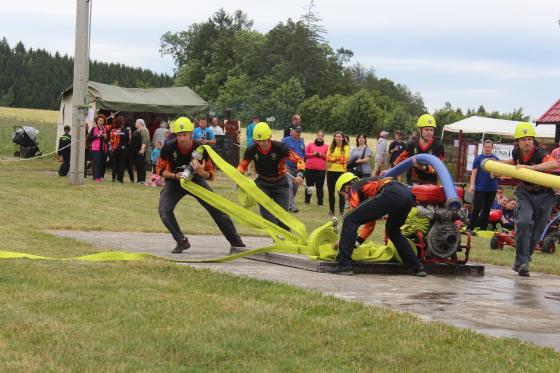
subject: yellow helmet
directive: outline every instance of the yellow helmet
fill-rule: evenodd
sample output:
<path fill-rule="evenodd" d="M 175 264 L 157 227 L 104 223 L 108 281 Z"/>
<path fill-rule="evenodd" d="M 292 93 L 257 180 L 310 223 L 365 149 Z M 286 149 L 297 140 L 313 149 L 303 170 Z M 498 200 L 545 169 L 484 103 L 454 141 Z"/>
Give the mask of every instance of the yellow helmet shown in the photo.
<path fill-rule="evenodd" d="M 194 130 L 194 126 L 190 119 L 189 119 L 185 117 L 180 117 L 174 121 L 171 126 L 172 133 L 191 132 Z"/>
<path fill-rule="evenodd" d="M 536 137 L 536 133 L 535 129 L 531 123 L 527 122 L 521 122 L 516 126 L 514 134 L 515 139 L 519 139 L 525 137 Z"/>
<path fill-rule="evenodd" d="M 253 132 L 253 140 L 257 141 L 258 140 L 267 140 L 271 138 L 271 130 L 267 123 L 263 122 L 260 122 L 255 125 Z"/>
<path fill-rule="evenodd" d="M 357 176 L 350 172 L 346 172 L 340 176 L 337 180 L 335 186 L 336 189 L 339 194 L 344 185 L 355 180 L 359 180 Z"/>
<path fill-rule="evenodd" d="M 418 128 L 431 127 L 436 127 L 436 121 L 434 117 L 432 115 L 428 114 L 423 114 L 418 118 L 417 125 Z"/>

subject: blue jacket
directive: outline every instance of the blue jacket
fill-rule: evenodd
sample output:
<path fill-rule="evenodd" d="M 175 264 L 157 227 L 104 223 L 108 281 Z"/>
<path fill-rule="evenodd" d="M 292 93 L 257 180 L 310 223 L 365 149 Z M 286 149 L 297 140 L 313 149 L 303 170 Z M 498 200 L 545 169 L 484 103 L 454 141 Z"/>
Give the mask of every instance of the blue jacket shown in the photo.
<path fill-rule="evenodd" d="M 291 136 L 290 136 L 283 138 L 282 142 L 286 144 L 286 145 L 303 159 L 305 159 L 305 146 L 303 138 L 301 138 L 297 140 Z M 286 164 L 289 169 L 294 169 L 296 168 L 296 164 L 288 160 L 286 160 Z"/>
<path fill-rule="evenodd" d="M 250 122 L 247 126 L 246 130 L 247 148 L 253 145 L 253 135 L 254 127 L 257 125 L 253 122 Z"/>

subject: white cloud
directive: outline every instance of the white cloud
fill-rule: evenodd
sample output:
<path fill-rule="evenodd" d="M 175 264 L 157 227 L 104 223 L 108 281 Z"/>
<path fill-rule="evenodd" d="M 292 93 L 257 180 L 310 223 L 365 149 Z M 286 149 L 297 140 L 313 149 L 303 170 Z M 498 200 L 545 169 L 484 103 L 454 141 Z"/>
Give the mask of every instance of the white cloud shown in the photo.
<path fill-rule="evenodd" d="M 557 47 L 560 42 L 560 2 L 556 0 L 455 0 L 346 0 L 342 2 L 315 0 L 316 8 L 328 33 L 327 39 L 353 49 L 356 53 L 353 60 L 375 68 L 380 76 L 386 76 L 421 92 L 430 108 L 441 107 L 446 100 L 462 107 L 484 105 L 489 109 L 508 110 L 525 105 L 537 116 L 557 99 L 560 71 L 560 53 Z M 284 0 L 279 2 L 250 0 L 210 0 L 202 1 L 160 0 L 92 0 L 92 57 L 104 61 L 122 63 L 172 73 L 171 59 L 159 55 L 159 38 L 164 32 L 185 30 L 192 23 L 203 22 L 222 6 L 229 13 L 242 9 L 254 23 L 254 29 L 264 32 L 290 17 L 298 20 L 309 0 Z M 26 46 L 73 54 L 76 0 L 25 0 L 3 2 L 0 19 L 3 29 L 0 36 L 6 36 L 12 45 L 21 40 Z M 533 60 L 514 58 L 517 49 L 524 56 L 536 56 Z"/>
<path fill-rule="evenodd" d="M 534 34 L 558 28 L 557 20 L 560 15 L 560 5 L 557 0 L 536 0 L 531 2 L 524 0 L 475 0 L 465 1 L 431 0 L 418 1 L 410 0 L 347 0 L 340 2 L 315 0 L 316 9 L 330 33 L 341 32 L 370 32 L 379 31 L 403 33 L 413 32 L 417 34 L 457 33 L 478 34 L 489 32 L 496 33 L 507 33 L 518 32 Z M 222 7 L 229 12 L 240 9 L 247 13 L 249 17 L 255 21 L 255 27 L 261 31 L 265 31 L 279 22 L 289 18 L 298 19 L 310 0 L 285 0 L 278 2 L 247 0 L 208 0 L 201 2 L 174 0 L 92 0 L 92 6 L 94 19 L 129 24 L 131 28 L 144 22 L 167 24 L 172 28 L 185 26 L 193 22 L 202 22 L 212 15 L 216 10 Z M 4 2 L 0 18 L 16 15 L 26 16 L 35 14 L 45 17 L 75 17 L 76 0 L 58 0 L 54 1 L 34 0 Z"/>
<path fill-rule="evenodd" d="M 560 67 L 547 67 L 519 65 L 502 61 L 490 60 L 459 59 L 439 58 L 432 59 L 424 58 L 400 58 L 380 56 L 373 56 L 369 57 L 356 57 L 364 66 L 373 66 L 376 70 L 380 70 L 398 72 L 414 72 L 430 74 L 462 74 L 475 75 L 480 78 L 489 77 L 499 79 L 535 79 L 560 78 Z"/>

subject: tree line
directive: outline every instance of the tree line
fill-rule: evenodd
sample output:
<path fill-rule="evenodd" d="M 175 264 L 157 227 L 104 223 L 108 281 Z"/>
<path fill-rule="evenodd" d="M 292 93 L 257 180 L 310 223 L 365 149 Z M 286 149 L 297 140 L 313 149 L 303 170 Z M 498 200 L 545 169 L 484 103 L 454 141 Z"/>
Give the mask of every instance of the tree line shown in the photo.
<path fill-rule="evenodd" d="M 329 132 L 341 129 L 351 134 L 364 133 L 373 136 L 383 130 L 391 131 L 398 129 L 410 132 L 415 128 L 416 118 L 427 111 L 420 92 L 413 93 L 406 85 L 377 77 L 374 68 L 351 62 L 353 51 L 343 48 L 334 49 L 325 39 L 326 33 L 311 1 L 298 20 L 289 19 L 280 23 L 264 34 L 253 29 L 253 23 L 242 10 L 230 14 L 221 8 L 204 22 L 190 24 L 184 31 L 164 33 L 161 38 L 160 54 L 172 56 L 175 66 L 175 76 L 154 73 L 149 70 L 96 61 L 90 62 L 90 80 L 126 87 L 142 87 L 189 86 L 211 105 L 208 111 L 220 115 L 227 109 L 232 109 L 236 117 L 244 122 L 258 114 L 262 119 L 276 117 L 272 127 L 282 128 L 293 113 L 300 113 L 306 131 L 323 130 Z M 59 108 L 59 94 L 73 82 L 73 58 L 57 53 L 53 55 L 42 49 L 26 49 L 21 41 L 12 49 L 4 37 L 0 42 L 0 106 L 49 109 Z M 440 130 L 443 125 L 474 115 L 516 120 L 528 119 L 521 108 L 505 114 L 488 111 L 482 106 L 464 111 L 447 103 L 434 113 Z"/>
<path fill-rule="evenodd" d="M 247 120 L 253 115 L 258 115 L 262 118 L 275 117 L 275 127 L 282 127 L 288 122 L 291 115 L 296 112 L 302 115 L 306 130 L 322 129 L 328 131 L 344 128 L 351 133 L 365 132 L 371 134 L 383 129 L 394 129 L 414 126 L 414 119 L 426 110 L 423 100 L 419 93 L 412 93 L 405 85 L 397 84 L 390 80 L 377 78 L 373 69 L 357 64 L 347 66 L 353 55 L 352 51 L 344 48 L 334 49 L 324 40 L 325 32 L 311 2 L 299 20 L 290 19 L 279 23 L 265 34 L 254 30 L 252 21 L 240 9 L 230 14 L 221 8 L 204 22 L 191 24 L 186 30 L 173 33 L 169 31 L 162 36 L 160 52 L 173 58 L 176 71 L 176 84 L 189 86 L 211 104 L 211 111 L 218 114 L 230 107 L 240 119 Z"/>
<path fill-rule="evenodd" d="M 377 77 L 373 68 L 364 67 L 358 63 L 350 64 L 354 52 L 344 48 L 335 49 L 325 41 L 326 31 L 321 24 L 321 20 L 313 8 L 315 2 L 311 1 L 298 20 L 289 19 L 280 23 L 264 34 L 253 29 L 253 23 L 243 11 L 238 10 L 231 14 L 221 8 L 204 22 L 191 24 L 183 31 L 165 33 L 161 38 L 160 54 L 172 56 L 175 66 L 175 84 L 189 86 L 211 104 L 210 111 L 219 114 L 228 108 L 233 110 L 239 119 L 247 122 L 254 114 L 264 118 L 275 117 L 274 127 L 282 128 L 294 112 L 302 116 L 306 131 L 320 130 L 333 131 L 340 129 L 352 134 L 365 133 L 372 136 L 383 130 L 414 130 L 417 117 L 427 111 L 420 93 L 413 93 L 408 87 L 385 78 Z M 510 113 L 488 112 L 481 106 L 478 110 L 470 109 L 465 112 L 446 103 L 444 107 L 435 112 L 438 127 L 472 115 L 509 119 L 526 119 L 522 109 L 517 109 Z"/>
<path fill-rule="evenodd" d="M 0 42 L 0 106 L 6 106 L 43 109 L 58 109 L 60 102 L 59 94 L 73 83 L 73 58 L 66 55 L 62 56 L 57 51 L 54 55 L 42 49 L 26 49 L 22 42 L 18 42 L 12 49 L 4 36 Z M 90 80 L 103 83 L 135 88 L 164 87 L 173 85 L 173 78 L 165 74 L 158 74 L 146 69 L 130 67 L 120 64 L 90 61 Z"/>

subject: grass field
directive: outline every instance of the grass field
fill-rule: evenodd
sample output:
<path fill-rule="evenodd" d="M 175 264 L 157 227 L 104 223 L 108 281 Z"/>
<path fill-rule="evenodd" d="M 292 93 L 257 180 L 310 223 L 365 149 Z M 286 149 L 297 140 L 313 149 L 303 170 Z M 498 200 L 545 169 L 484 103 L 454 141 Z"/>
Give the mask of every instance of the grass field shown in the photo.
<path fill-rule="evenodd" d="M 426 323 L 411 315 L 345 301 L 288 286 L 175 265 L 155 260 L 135 263 L 91 263 L 5 260 L 0 269 L 0 371 L 398 371 L 560 371 L 560 355 L 550 349 L 533 346 L 513 339 L 493 338 L 438 323 Z M 123 231 L 166 232 L 157 215 L 158 189 L 129 184 L 93 184 L 90 179 L 81 187 L 69 187 L 66 179 L 56 176 L 57 162 L 50 158 L 30 161 L 0 161 L 0 198 L 3 207 L 0 211 L 0 249 L 61 257 L 92 253 L 100 249 L 86 243 L 45 233 L 46 228 Z M 185 232 L 218 234 L 217 228 L 208 222 L 208 216 L 192 199 L 187 198 L 178 205 L 177 214 Z M 487 239 L 475 238 L 474 259 L 511 266 L 512 252 L 506 248 L 503 252 L 489 251 Z M 310 230 L 327 220 L 327 209 L 304 205 L 300 202 L 301 212 L 296 215 Z M 532 268 L 560 274 L 559 255 L 537 255 Z M 232 185 L 221 177 L 214 184 L 216 192 L 235 199 Z M 4 160 L 10 152 L 3 152 L 8 119 L 0 117 L 1 144 L 0 153 Z M 240 226 L 241 234 L 257 234 Z M 41 135 L 52 133 L 44 126 Z M 374 238 L 381 239 L 379 227 Z"/>

